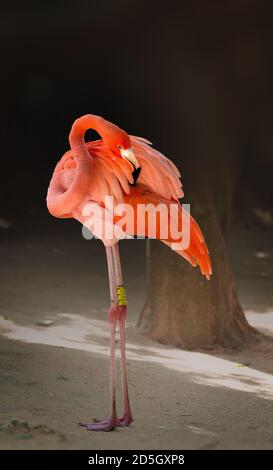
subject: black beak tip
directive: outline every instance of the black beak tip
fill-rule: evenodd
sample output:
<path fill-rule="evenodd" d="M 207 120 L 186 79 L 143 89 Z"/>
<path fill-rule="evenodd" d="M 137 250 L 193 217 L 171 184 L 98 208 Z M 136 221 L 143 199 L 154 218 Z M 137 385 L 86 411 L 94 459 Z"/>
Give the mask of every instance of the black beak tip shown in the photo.
<path fill-rule="evenodd" d="M 134 169 L 132 173 L 132 174 L 134 181 L 132 184 L 132 186 L 135 186 L 141 170 L 141 167 L 137 168 L 134 167 Z"/>

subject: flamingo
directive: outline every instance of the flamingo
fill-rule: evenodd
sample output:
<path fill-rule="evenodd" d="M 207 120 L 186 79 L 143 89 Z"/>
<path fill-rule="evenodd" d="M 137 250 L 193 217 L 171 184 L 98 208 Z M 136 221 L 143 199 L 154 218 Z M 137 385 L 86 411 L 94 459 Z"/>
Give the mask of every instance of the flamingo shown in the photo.
<path fill-rule="evenodd" d="M 182 210 L 179 200 L 183 195 L 180 173 L 174 163 L 158 151 L 151 147 L 152 143 L 145 139 L 129 135 L 123 130 L 100 116 L 89 114 L 76 119 L 72 126 L 69 137 L 70 149 L 62 157 L 56 166 L 47 192 L 47 206 L 51 215 L 60 218 L 74 218 L 83 224 L 87 223 L 84 208 L 90 201 L 102 209 L 106 215 L 105 196 L 112 196 L 115 205 L 119 203 L 127 203 L 136 211 L 138 204 L 152 204 L 157 207 L 161 203 L 167 208 L 164 224 L 168 226 L 172 223 L 170 208 L 170 204 L 176 204 L 180 215 Z M 110 409 L 108 418 L 79 424 L 91 431 L 110 431 L 119 426 L 129 426 L 133 421 L 129 399 L 126 364 L 125 337 L 125 323 L 127 308 L 126 294 L 123 281 L 119 252 L 118 239 L 114 236 L 109 240 L 100 232 L 99 236 L 104 244 L 107 258 L 110 292 L 110 304 L 108 315 L 110 334 Z M 195 220 L 190 216 L 190 243 L 186 249 L 176 249 L 177 253 L 194 266 L 199 265 L 201 272 L 208 280 L 212 272 L 208 250 L 201 231 Z M 115 384 L 115 340 L 117 327 L 119 327 L 120 338 L 121 371 L 123 388 L 124 414 L 119 418 L 117 414 Z M 84 136 L 87 129 L 93 129 L 101 136 L 100 140 L 85 142 Z M 148 236 L 146 227 L 139 230 L 134 220 L 132 235 Z M 157 218 L 154 223 L 156 225 L 155 238 L 160 238 Z M 173 241 L 169 235 L 163 242 L 171 247 Z M 120 217 L 116 214 L 113 219 L 115 224 Z"/>

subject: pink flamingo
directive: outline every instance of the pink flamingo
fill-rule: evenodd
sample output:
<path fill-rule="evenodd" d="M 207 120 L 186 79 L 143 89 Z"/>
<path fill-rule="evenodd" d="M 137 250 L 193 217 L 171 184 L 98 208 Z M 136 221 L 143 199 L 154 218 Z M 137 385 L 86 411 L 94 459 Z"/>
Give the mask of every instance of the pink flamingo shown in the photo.
<path fill-rule="evenodd" d="M 178 201 L 183 195 L 179 171 L 170 160 L 150 146 L 150 142 L 142 138 L 130 136 L 123 130 L 99 116 L 89 114 L 81 117 L 74 122 L 69 137 L 71 149 L 65 153 L 56 166 L 48 189 L 47 200 L 48 211 L 54 216 L 61 218 L 74 218 L 84 224 L 88 218 L 84 213 L 84 207 L 91 201 L 99 206 L 106 216 L 105 196 L 112 196 L 115 204 L 128 203 L 136 212 L 138 204 L 152 204 L 156 206 L 163 204 L 168 208 L 163 223 L 169 227 L 172 222 L 170 204 L 177 204 L 181 224 L 182 209 Z M 110 330 L 110 412 L 108 418 L 99 421 L 95 420 L 86 424 L 80 424 L 90 431 L 109 431 L 118 426 L 129 426 L 133 419 L 129 401 L 126 364 L 125 341 L 125 324 L 127 305 L 119 254 L 118 239 L 114 236 L 109 240 L 100 232 L 99 236 L 105 244 L 108 267 L 111 303 L 108 314 Z M 198 264 L 202 272 L 208 279 L 212 273 L 209 255 L 202 233 L 194 219 L 190 216 L 190 243 L 186 249 L 177 249 L 178 253 L 194 266 Z M 124 412 L 121 418 L 117 418 L 115 387 L 115 340 L 117 324 L 120 332 L 121 366 L 124 401 Z M 93 129 L 101 136 L 100 140 L 85 142 L 84 136 L 87 129 Z M 147 227 L 139 227 L 134 219 L 132 235 L 148 236 Z M 155 218 L 155 237 L 160 239 L 159 219 Z M 168 231 L 168 238 L 161 241 L 171 246 L 173 240 Z M 120 216 L 114 215 L 114 224 L 120 220 Z"/>

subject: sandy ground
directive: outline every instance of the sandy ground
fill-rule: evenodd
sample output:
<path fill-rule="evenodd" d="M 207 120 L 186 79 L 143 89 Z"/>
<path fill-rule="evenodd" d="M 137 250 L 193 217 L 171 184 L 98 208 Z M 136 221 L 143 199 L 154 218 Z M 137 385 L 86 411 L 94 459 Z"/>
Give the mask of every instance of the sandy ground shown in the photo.
<path fill-rule="evenodd" d="M 82 240 L 80 226 L 70 221 L 52 221 L 48 224 L 46 217 L 39 218 L 34 212 L 32 227 L 19 221 L 0 230 L 0 255 L 1 259 L 0 280 L 0 348 L 1 362 L 0 409 L 0 448 L 72 448 L 95 449 L 114 448 L 149 449 L 266 448 L 273 448 L 273 350 L 266 345 L 260 349 L 234 353 L 216 351 L 210 355 L 179 350 L 160 345 L 140 335 L 135 326 L 145 295 L 145 241 L 127 241 L 122 244 L 122 253 L 129 303 L 127 335 L 128 339 L 128 363 L 131 398 L 135 421 L 129 429 L 118 429 L 110 433 L 92 433 L 80 428 L 77 423 L 106 415 L 108 392 L 108 352 L 106 311 L 108 304 L 108 287 L 104 252 L 100 242 Z M 248 312 L 249 321 L 273 335 L 273 302 L 272 233 L 256 229 L 253 233 L 239 227 L 234 233 L 230 242 L 234 267 L 241 300 Z M 47 327 L 44 320 L 50 320 Z"/>

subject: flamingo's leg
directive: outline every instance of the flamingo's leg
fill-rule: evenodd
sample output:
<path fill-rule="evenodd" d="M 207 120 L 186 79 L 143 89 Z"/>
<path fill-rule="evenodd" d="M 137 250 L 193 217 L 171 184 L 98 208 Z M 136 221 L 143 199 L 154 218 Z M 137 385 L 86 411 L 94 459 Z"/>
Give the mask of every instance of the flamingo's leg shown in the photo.
<path fill-rule="evenodd" d="M 99 431 L 112 431 L 118 423 L 116 411 L 115 379 L 115 345 L 116 327 L 119 315 L 119 310 L 117 305 L 116 286 L 113 257 L 113 248 L 109 247 L 106 247 L 106 251 L 108 266 L 109 280 L 111 301 L 111 305 L 108 313 L 108 317 L 110 330 L 110 409 L 109 418 L 102 420 L 97 420 L 84 424 L 80 423 L 80 425 L 84 427 L 88 430 Z"/>
<path fill-rule="evenodd" d="M 123 307 L 123 311 L 121 312 L 119 321 L 120 331 L 120 337 L 121 359 L 121 363 L 122 381 L 123 385 L 124 405 L 124 413 L 122 417 L 118 421 L 118 426 L 129 426 L 133 419 L 130 407 L 129 399 L 128 386 L 127 376 L 126 363 L 125 340 L 125 327 L 126 311 L 126 307 Z"/>
<path fill-rule="evenodd" d="M 129 398 L 127 377 L 126 356 L 125 330 L 125 326 L 127 307 L 127 303 L 126 298 L 125 289 L 122 284 L 123 284 L 122 273 L 119 253 L 119 249 L 118 245 L 114 245 L 113 250 L 114 267 L 117 289 L 117 297 L 118 295 L 118 290 L 120 290 L 123 295 L 123 300 L 118 297 L 119 309 L 119 319 L 118 317 L 120 332 L 120 339 L 121 361 L 121 371 L 123 388 L 124 404 L 124 413 L 122 417 L 118 419 L 117 426 L 129 426 L 133 419 L 130 407 Z"/>

